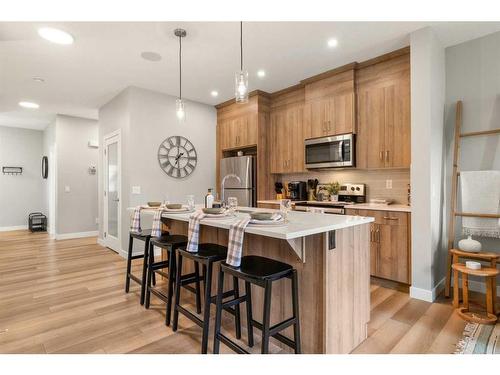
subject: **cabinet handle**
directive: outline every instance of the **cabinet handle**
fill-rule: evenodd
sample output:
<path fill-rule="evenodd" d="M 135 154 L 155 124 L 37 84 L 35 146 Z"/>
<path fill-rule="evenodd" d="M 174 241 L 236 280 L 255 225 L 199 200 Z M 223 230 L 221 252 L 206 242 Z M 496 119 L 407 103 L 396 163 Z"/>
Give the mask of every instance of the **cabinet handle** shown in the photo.
<path fill-rule="evenodd" d="M 378 229 L 376 230 L 377 238 L 376 242 L 380 243 L 380 230 Z"/>
<path fill-rule="evenodd" d="M 331 122 L 329 119 L 328 124 L 328 131 L 332 132 L 331 131 Z"/>
<path fill-rule="evenodd" d="M 399 220 L 399 218 L 395 217 L 388 217 L 384 216 L 383 218 L 387 220 Z"/>
<path fill-rule="evenodd" d="M 389 150 L 386 150 L 385 152 L 385 156 L 387 163 L 389 160 Z"/>
<path fill-rule="evenodd" d="M 372 229 L 370 232 L 370 240 L 371 242 L 375 242 L 374 239 L 374 232 Z"/>
<path fill-rule="evenodd" d="M 384 160 L 383 157 L 383 151 L 380 151 L 379 154 L 379 159 L 383 161 Z"/>

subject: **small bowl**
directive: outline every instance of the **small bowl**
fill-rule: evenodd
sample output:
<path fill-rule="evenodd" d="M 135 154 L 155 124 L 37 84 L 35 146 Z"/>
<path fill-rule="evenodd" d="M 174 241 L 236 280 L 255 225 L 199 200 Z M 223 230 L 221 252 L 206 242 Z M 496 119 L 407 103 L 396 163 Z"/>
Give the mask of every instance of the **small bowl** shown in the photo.
<path fill-rule="evenodd" d="M 166 204 L 166 208 L 169 209 L 180 209 L 182 208 L 182 204 Z"/>
<path fill-rule="evenodd" d="M 258 220 L 271 220 L 274 214 L 273 212 L 251 212 L 250 215 L 251 219 Z"/>
<path fill-rule="evenodd" d="M 161 206 L 161 202 L 147 202 L 148 206 L 151 207 L 159 207 Z"/>
<path fill-rule="evenodd" d="M 223 208 L 204 208 L 202 209 L 203 213 L 208 214 L 221 214 L 226 210 Z"/>

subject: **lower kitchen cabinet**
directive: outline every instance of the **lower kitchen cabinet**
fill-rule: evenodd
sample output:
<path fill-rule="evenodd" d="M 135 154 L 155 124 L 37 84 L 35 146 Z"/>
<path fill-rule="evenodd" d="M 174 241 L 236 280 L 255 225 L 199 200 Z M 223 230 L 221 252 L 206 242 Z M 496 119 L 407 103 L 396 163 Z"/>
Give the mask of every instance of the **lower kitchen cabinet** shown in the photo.
<path fill-rule="evenodd" d="M 371 275 L 382 278 L 406 284 L 411 284 L 410 271 L 410 213 L 400 212 L 369 210 L 346 209 L 346 214 L 373 217 L 375 218 L 375 222 L 371 224 L 370 243 L 371 241 Z"/>

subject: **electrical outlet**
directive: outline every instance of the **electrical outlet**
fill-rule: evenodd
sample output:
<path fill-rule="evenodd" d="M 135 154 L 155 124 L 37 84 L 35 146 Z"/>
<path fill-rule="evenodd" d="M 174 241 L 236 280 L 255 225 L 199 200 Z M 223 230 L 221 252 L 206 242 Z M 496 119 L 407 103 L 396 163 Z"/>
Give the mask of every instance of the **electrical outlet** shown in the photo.
<path fill-rule="evenodd" d="M 392 189 L 392 180 L 388 179 L 390 180 L 386 180 L 386 189 Z"/>

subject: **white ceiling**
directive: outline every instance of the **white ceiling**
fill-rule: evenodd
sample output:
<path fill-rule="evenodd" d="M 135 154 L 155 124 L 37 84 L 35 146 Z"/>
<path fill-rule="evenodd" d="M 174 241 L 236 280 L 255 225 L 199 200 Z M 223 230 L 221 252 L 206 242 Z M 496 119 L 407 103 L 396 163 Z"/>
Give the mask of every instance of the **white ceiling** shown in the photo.
<path fill-rule="evenodd" d="M 187 29 L 187 36 L 183 41 L 183 94 L 185 98 L 209 104 L 216 104 L 233 97 L 234 72 L 239 68 L 239 22 L 153 22 L 135 23 L 87 22 L 53 23 L 5 22 L 0 24 L 0 125 L 43 129 L 53 118 L 56 113 L 93 118 L 97 118 L 98 109 L 126 87 L 133 85 L 174 95 L 178 95 L 178 41 L 173 34 L 174 28 L 181 27 Z M 244 22 L 244 66 L 249 72 L 250 88 L 272 92 L 294 84 L 304 78 L 350 62 L 364 60 L 409 44 L 409 33 L 425 26 L 432 26 L 445 47 L 500 30 L 500 23 L 472 22 L 447 23 L 425 22 Z M 64 29 L 75 37 L 75 44 L 68 46 L 55 45 L 41 39 L 36 32 L 38 27 L 48 25 Z M 146 61 L 139 56 L 146 50 L 161 54 L 162 60 L 158 62 Z M 22 109 L 16 104 L 21 100 L 38 102 L 41 107 L 37 110 Z M 327 48 L 328 38 L 337 38 L 339 43 L 335 49 Z M 257 69 L 266 70 L 266 78 L 257 78 Z M 45 79 L 44 84 L 33 81 L 33 76 Z M 218 98 L 210 97 L 211 90 L 218 90 Z"/>

